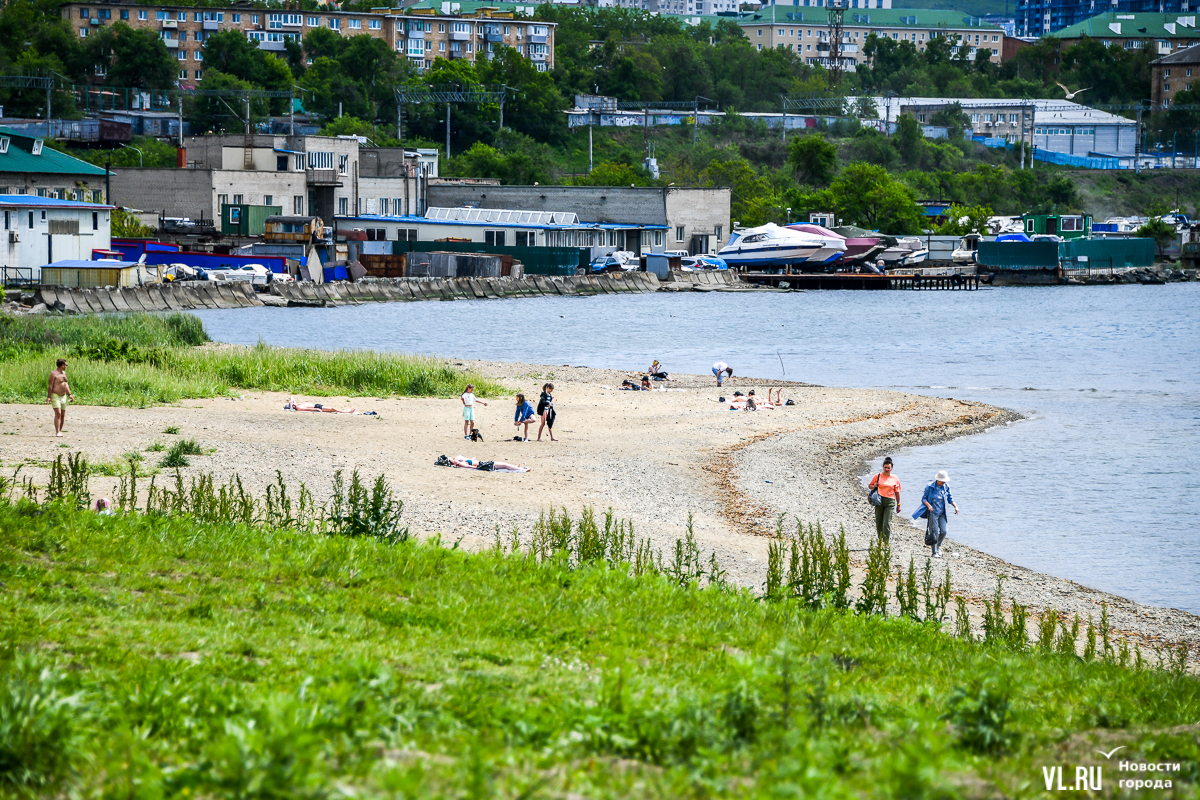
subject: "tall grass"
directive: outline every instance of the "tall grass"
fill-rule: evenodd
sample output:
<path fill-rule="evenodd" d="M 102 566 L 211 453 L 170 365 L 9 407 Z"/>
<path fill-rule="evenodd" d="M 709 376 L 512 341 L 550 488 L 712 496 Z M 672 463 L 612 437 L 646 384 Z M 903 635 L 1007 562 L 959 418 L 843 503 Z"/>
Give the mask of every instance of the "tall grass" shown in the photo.
<path fill-rule="evenodd" d="M 1032 795 L 1046 763 L 1096 763 L 1092 751 L 1118 737 L 1127 761 L 1179 762 L 1178 797 L 1195 794 L 1200 748 L 1191 725 L 1200 713 L 1200 683 L 1190 676 L 946 636 L 935 625 L 785 596 L 770 602 L 722 583 L 681 580 L 669 569 L 638 572 L 627 560 L 640 549 L 619 521 L 554 513 L 531 532 L 477 554 L 411 541 L 396 526 L 400 511 L 386 491 L 352 479 L 315 510 L 310 495 L 277 484 L 263 500 L 232 481 L 222 486 L 200 480 L 155 491 L 149 510 L 104 516 L 78 509 L 65 491 L 53 502 L 0 501 L 0 795 L 139 797 L 706 797 L 939 798 Z M 814 550 L 818 586 L 825 555 Z"/>
<path fill-rule="evenodd" d="M 197 348 L 209 339 L 197 317 L 179 313 L 168 315 L 138 314 L 94 316 L 0 318 L 0 402 L 45 402 L 47 375 L 58 357 L 68 358 L 71 387 L 82 404 L 140 407 L 190 398 L 220 397 L 239 389 L 292 392 L 311 395 L 388 396 L 457 396 L 467 383 L 474 383 L 479 396 L 494 396 L 505 392 L 501 384 L 476 373 L 459 371 L 434 358 L 363 351 L 321 351 L 270 347 L 262 344 L 252 348 Z"/>

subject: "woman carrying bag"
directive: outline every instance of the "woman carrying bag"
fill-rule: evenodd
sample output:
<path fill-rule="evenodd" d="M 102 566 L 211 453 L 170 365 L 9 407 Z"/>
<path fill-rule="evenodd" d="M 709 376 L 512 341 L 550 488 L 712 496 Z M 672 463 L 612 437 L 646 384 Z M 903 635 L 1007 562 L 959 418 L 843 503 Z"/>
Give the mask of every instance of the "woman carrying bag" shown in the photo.
<path fill-rule="evenodd" d="M 882 471 L 873 476 L 867 487 L 873 492 L 868 498 L 874 506 L 877 536 L 885 542 L 890 542 L 893 515 L 900 512 L 900 499 L 901 485 L 898 479 L 892 474 L 893 464 L 891 457 L 886 457 L 883 462 Z"/>
<path fill-rule="evenodd" d="M 948 473 L 943 470 L 936 474 L 935 481 L 926 487 L 919 507 L 914 516 L 914 520 L 920 517 L 928 517 L 925 544 L 931 546 L 933 558 L 939 556 L 941 545 L 947 534 L 947 507 L 952 507 L 957 516 L 959 510 L 953 500 L 948 483 Z"/>

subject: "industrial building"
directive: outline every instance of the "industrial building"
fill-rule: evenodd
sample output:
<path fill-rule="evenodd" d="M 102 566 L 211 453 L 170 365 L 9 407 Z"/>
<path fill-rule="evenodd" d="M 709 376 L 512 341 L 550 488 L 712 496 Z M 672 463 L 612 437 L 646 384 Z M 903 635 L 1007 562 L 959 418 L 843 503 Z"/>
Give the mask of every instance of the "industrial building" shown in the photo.
<path fill-rule="evenodd" d="M 57 260 L 86 260 L 91 258 L 93 250 L 109 250 L 111 242 L 111 205 L 34 196 L 35 195 L 0 195 L 0 207 L 3 211 L 4 232 L 1 246 L 5 251 L 0 272 L 0 285 L 36 284 L 41 278 L 41 267 Z"/>
<path fill-rule="evenodd" d="M 430 208 L 518 209 L 529 211 L 566 212 L 590 223 L 664 230 L 662 250 L 685 250 L 693 254 L 714 254 L 727 243 L 731 222 L 731 190 L 726 187 L 642 187 L 430 185 L 427 189 Z M 650 249 L 655 249 L 652 236 Z"/>

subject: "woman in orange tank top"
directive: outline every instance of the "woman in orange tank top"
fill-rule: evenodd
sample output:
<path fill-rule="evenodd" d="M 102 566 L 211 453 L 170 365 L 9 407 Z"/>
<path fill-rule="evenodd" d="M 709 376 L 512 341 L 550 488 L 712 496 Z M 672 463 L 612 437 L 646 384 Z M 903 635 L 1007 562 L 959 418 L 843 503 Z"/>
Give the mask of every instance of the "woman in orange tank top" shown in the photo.
<path fill-rule="evenodd" d="M 882 471 L 873 476 L 869 484 L 869 488 L 878 490 L 881 500 L 880 505 L 875 507 L 875 516 L 877 535 L 885 542 L 890 542 L 893 515 L 900 512 L 900 499 L 901 485 L 898 479 L 892 474 L 893 464 L 891 457 L 886 457 L 883 462 Z"/>

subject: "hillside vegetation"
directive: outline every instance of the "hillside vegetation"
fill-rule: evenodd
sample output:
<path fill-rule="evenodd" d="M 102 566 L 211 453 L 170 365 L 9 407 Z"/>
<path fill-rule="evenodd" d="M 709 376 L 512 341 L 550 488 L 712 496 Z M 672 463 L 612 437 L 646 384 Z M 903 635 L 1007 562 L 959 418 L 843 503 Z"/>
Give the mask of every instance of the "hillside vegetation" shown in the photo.
<path fill-rule="evenodd" d="M 652 555 L 629 526 L 612 519 L 551 513 L 533 532 L 496 532 L 496 547 L 479 555 L 410 540 L 387 484 L 337 476 L 328 502 L 313 503 L 313 487 L 274 486 L 263 498 L 249 496 L 238 481 L 165 481 L 135 512 L 137 489 L 123 482 L 114 516 L 80 509 L 90 501 L 82 458 L 58 458 L 45 489 L 8 483 L 0 493 L 0 787 L 18 796 L 314 798 L 331 797 L 712 797 L 942 798 L 1011 796 L 1039 793 L 1045 765 L 1099 764 L 1110 793 L 1119 774 L 1093 752 L 1123 744 L 1122 759 L 1180 763 L 1167 777 L 1188 797 L 1200 776 L 1200 682 L 1178 671 L 1126 665 L 1106 639 L 1078 657 L 1065 623 L 1057 646 L 1054 620 L 1033 651 L 1002 617 L 990 616 L 984 643 L 941 632 L 948 592 L 918 607 L 918 589 L 897 592 L 905 617 L 886 617 L 888 589 L 866 585 L 856 613 L 845 607 L 841 544 L 815 549 L 812 530 L 774 544 L 766 598 L 725 585 L 719 565 L 701 558 L 690 538 L 665 557 Z M 784 570 L 790 540 L 805 554 Z"/>

